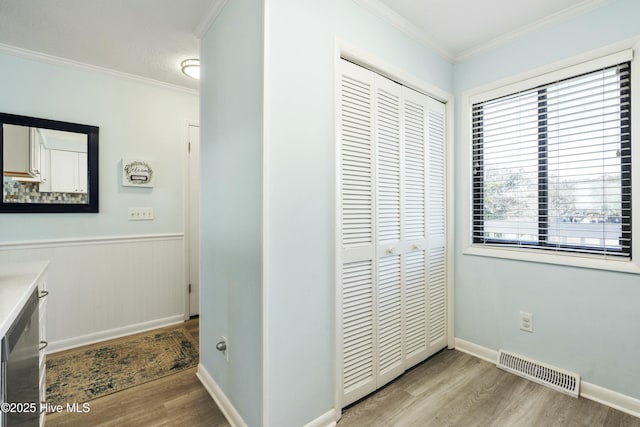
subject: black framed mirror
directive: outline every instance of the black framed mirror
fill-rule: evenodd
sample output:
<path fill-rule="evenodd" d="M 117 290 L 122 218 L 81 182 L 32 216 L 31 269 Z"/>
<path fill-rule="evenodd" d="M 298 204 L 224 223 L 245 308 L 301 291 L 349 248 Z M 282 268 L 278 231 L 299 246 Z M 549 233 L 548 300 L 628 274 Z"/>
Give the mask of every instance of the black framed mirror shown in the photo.
<path fill-rule="evenodd" d="M 98 157 L 98 145 L 99 127 L 12 114 L 0 113 L 0 169 L 3 173 L 3 194 L 0 200 L 0 213 L 95 213 L 99 212 Z"/>

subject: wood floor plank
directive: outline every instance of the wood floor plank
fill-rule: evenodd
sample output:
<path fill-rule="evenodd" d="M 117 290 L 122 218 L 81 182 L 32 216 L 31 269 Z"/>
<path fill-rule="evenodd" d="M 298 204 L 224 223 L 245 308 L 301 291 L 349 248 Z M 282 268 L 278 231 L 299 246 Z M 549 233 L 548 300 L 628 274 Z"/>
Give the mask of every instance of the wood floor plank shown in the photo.
<path fill-rule="evenodd" d="M 410 370 L 378 392 L 343 410 L 343 416 L 337 427 L 416 427 L 440 427 L 444 426 L 467 427 L 482 426 L 509 427 L 569 426 L 608 427 L 619 426 L 640 427 L 640 419 L 583 398 L 577 399 L 496 368 L 495 365 L 455 350 L 446 350 Z"/>
<path fill-rule="evenodd" d="M 208 393 L 200 383 L 195 375 L 196 367 L 148 383 L 99 398 L 89 402 L 91 411 L 85 414 L 73 414 L 64 413 L 47 415 L 46 426 L 183 426 L 229 426 L 226 420 Z"/>

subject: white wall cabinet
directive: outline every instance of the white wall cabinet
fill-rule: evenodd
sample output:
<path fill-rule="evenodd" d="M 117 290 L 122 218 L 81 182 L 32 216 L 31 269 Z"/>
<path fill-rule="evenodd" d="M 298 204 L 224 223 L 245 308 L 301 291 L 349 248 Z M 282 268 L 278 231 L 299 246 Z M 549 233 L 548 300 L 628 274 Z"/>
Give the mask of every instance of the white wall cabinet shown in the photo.
<path fill-rule="evenodd" d="M 41 152 L 42 148 L 41 139 L 36 129 L 23 126 L 7 124 L 3 124 L 4 144 L 3 156 L 4 168 L 3 172 L 5 176 L 11 176 L 19 180 L 35 182 L 39 182 L 40 178 Z"/>
<path fill-rule="evenodd" d="M 48 180 L 49 178 L 50 191 L 54 192 L 77 193 L 87 193 L 87 153 L 81 152 L 58 150 L 49 150 Z"/>
<path fill-rule="evenodd" d="M 4 147 L 3 154 L 4 172 L 10 175 L 17 174 L 27 175 L 29 170 L 29 128 L 27 127 L 7 124 L 3 124 L 4 142 L 3 140 Z"/>
<path fill-rule="evenodd" d="M 338 302 L 342 336 L 342 407 L 347 405 L 374 391 L 447 345 L 445 235 L 445 104 L 342 59 L 340 81 L 339 179 L 338 246 Z"/>

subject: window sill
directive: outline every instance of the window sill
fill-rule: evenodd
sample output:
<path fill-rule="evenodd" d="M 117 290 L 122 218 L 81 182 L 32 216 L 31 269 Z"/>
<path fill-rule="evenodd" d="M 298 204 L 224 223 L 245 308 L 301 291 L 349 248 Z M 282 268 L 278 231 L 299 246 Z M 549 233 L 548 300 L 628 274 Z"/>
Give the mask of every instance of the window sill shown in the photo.
<path fill-rule="evenodd" d="M 596 255 L 577 254 L 565 253 L 542 253 L 539 250 L 531 249 L 488 247 L 483 247 L 475 245 L 469 245 L 462 251 L 463 255 L 483 256 L 488 257 L 521 261 L 549 264 L 573 267 L 594 269 L 635 274 L 640 274 L 640 265 L 632 260 L 612 257 L 606 258 Z"/>

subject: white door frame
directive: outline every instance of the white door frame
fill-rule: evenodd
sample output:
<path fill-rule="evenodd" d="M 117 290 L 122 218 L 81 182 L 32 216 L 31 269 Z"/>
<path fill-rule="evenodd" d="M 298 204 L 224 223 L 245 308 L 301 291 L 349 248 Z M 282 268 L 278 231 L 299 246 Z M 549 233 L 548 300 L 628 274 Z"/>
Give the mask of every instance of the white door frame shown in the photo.
<path fill-rule="evenodd" d="M 183 209 L 184 215 L 183 219 L 184 237 L 184 304 L 184 319 L 187 320 L 191 317 L 191 308 L 189 286 L 190 282 L 190 264 L 192 255 L 190 249 L 192 237 L 192 232 L 198 233 L 200 230 L 191 230 L 190 219 L 192 209 L 190 196 L 191 192 L 190 177 L 191 168 L 190 165 L 190 159 L 191 155 L 189 151 L 190 137 L 190 127 L 200 127 L 199 123 L 191 121 L 186 121 L 184 126 L 185 130 L 184 143 L 184 181 L 183 185 L 184 193 Z M 197 255 L 199 259 L 199 252 Z"/>

